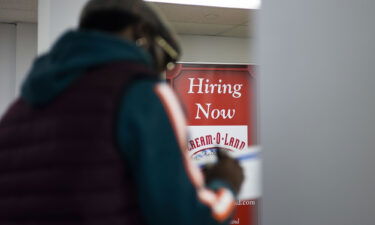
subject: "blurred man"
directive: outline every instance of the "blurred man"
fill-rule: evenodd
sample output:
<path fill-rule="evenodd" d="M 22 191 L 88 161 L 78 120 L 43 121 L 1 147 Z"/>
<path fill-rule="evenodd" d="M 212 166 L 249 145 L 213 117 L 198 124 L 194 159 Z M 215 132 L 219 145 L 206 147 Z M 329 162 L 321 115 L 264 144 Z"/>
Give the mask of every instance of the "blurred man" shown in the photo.
<path fill-rule="evenodd" d="M 186 155 L 186 142 L 185 119 L 176 97 L 168 85 L 160 81 L 160 73 L 179 59 L 180 51 L 176 39 L 157 14 L 142 1 L 134 0 L 91 0 L 82 11 L 79 30 L 66 32 L 55 44 L 49 52 L 36 60 L 22 88 L 22 95 L 10 108 L 0 123 L 0 224 L 67 224 L 139 225 L 143 224 L 158 225 L 199 225 L 227 223 L 233 210 L 235 197 L 243 180 L 242 171 L 237 162 L 222 154 L 218 163 L 206 171 L 206 178 L 192 163 Z"/>

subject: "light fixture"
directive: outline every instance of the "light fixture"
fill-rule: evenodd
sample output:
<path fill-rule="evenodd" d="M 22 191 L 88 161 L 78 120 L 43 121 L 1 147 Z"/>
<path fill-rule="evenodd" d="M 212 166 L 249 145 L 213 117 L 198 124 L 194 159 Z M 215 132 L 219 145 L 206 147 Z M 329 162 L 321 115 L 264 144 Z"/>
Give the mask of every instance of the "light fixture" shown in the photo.
<path fill-rule="evenodd" d="M 261 0 L 144 0 L 146 1 L 153 2 L 166 3 L 177 4 L 194 5 L 203 6 L 220 7 L 231 8 L 252 9 L 259 9 L 261 4 Z"/>

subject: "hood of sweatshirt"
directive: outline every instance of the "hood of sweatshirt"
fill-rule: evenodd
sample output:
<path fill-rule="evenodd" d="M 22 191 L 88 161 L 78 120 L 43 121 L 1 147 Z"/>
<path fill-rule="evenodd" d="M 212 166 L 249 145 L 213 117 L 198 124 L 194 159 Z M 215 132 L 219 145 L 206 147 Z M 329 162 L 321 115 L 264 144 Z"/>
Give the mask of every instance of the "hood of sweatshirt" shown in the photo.
<path fill-rule="evenodd" d="M 30 104 L 36 106 L 42 106 L 48 104 L 68 87 L 74 80 L 83 75 L 86 70 L 91 67 L 107 63 L 119 61 L 128 61 L 143 64 L 148 67 L 152 67 L 152 61 L 151 57 L 148 53 L 131 42 L 112 35 L 99 32 L 85 31 L 68 31 L 55 43 L 49 52 L 37 58 L 33 64 L 31 69 L 24 82 L 21 89 L 21 97 Z"/>

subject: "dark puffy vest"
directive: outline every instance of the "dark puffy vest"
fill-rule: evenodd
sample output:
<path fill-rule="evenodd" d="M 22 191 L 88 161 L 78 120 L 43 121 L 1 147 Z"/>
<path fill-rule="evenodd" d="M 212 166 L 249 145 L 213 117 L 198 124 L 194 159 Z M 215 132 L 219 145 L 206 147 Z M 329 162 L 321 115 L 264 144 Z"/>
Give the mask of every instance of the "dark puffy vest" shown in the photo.
<path fill-rule="evenodd" d="M 117 144 L 116 135 L 116 122 L 120 102 L 126 89 L 133 80 L 147 77 L 151 72 L 137 65 L 128 63 L 112 63 L 89 70 L 62 93 L 46 106 L 41 108 L 33 108 L 21 99 L 17 100 L 8 111 L 0 123 L 0 225 L 13 225 L 17 224 L 36 225 L 143 225 L 139 210 L 135 185 Z"/>

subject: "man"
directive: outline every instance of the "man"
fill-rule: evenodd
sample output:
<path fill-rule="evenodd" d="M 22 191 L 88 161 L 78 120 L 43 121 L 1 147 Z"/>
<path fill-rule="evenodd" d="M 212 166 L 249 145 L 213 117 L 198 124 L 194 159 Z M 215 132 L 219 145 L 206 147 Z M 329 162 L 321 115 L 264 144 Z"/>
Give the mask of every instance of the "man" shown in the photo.
<path fill-rule="evenodd" d="M 82 13 L 78 30 L 65 33 L 55 44 L 49 52 L 36 60 L 22 88 L 22 95 L 10 108 L 0 123 L 0 224 L 69 224 L 76 225 L 83 224 L 180 225 L 201 225 L 227 223 L 233 210 L 234 198 L 243 180 L 242 170 L 236 161 L 221 153 L 217 164 L 206 170 L 205 178 L 186 155 L 186 135 L 183 113 L 174 94 L 167 84 L 160 81 L 159 74 L 178 59 L 180 52 L 176 39 L 157 14 L 143 2 L 138 0 L 93 0 L 88 2 Z"/>

